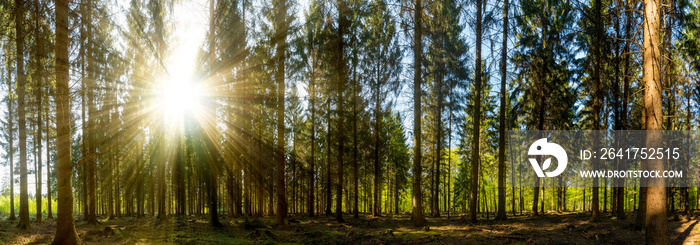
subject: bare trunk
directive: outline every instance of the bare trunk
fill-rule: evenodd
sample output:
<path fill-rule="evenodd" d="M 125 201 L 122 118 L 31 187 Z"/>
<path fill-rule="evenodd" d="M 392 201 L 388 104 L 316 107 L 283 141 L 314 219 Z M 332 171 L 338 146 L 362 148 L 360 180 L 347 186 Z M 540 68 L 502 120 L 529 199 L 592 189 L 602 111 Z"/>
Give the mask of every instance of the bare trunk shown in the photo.
<path fill-rule="evenodd" d="M 285 1 L 278 1 L 283 6 L 277 6 L 278 11 L 277 16 L 278 31 L 277 38 L 277 48 L 276 52 L 277 60 L 277 67 L 276 80 L 278 84 L 277 125 L 277 220 L 276 218 L 277 225 L 284 225 L 284 220 L 287 215 L 287 202 L 285 194 L 285 152 L 284 148 L 285 144 L 285 126 L 284 122 L 285 90 L 285 72 L 287 25 L 287 7 Z"/>
<path fill-rule="evenodd" d="M 503 32 L 501 62 L 500 104 L 499 127 L 499 147 L 498 178 L 498 208 L 496 219 L 501 220 L 506 219 L 506 193 L 506 173 L 507 169 L 505 161 L 506 135 L 505 136 L 506 126 L 506 103 L 507 59 L 508 15 L 509 4 L 508 0 L 504 0 L 503 15 Z"/>
<path fill-rule="evenodd" d="M 381 118 L 380 113 L 380 93 L 379 78 L 377 75 L 374 86 L 375 106 L 374 110 L 375 116 L 375 129 L 373 133 L 374 139 L 374 147 L 373 151 L 374 163 L 374 173 L 375 177 L 374 181 L 373 202 L 373 206 L 372 213 L 375 217 L 379 216 L 379 207 L 381 202 L 380 189 L 380 183 L 382 176 L 379 154 L 380 150 L 380 144 L 379 135 Z M 379 70 L 375 68 L 375 73 Z"/>
<path fill-rule="evenodd" d="M 314 54 L 313 61 L 311 79 L 309 83 L 310 96 L 311 126 L 311 154 L 309 164 L 309 186 L 307 207 L 307 211 L 308 215 L 312 217 L 315 215 L 314 204 L 315 200 L 314 196 L 315 186 L 315 179 L 316 141 L 316 92 L 315 79 L 316 57 Z"/>
<path fill-rule="evenodd" d="M 357 89 L 358 83 L 356 73 L 357 75 L 356 68 L 358 66 L 355 66 L 355 71 L 353 74 L 353 97 L 352 101 L 353 105 L 353 159 L 353 185 L 354 189 L 353 194 L 353 217 L 358 220 L 359 216 L 359 196 L 358 163 L 358 153 L 357 116 L 358 112 L 357 105 L 358 90 Z"/>
<path fill-rule="evenodd" d="M 58 195 L 56 231 L 53 244 L 80 244 L 81 242 L 77 235 L 73 213 L 72 169 L 71 156 L 70 108 L 69 77 L 69 62 L 68 58 L 69 40 L 68 19 L 69 13 L 68 0 L 57 0 L 55 5 L 56 35 L 55 49 L 56 61 L 56 95 L 55 100 L 56 104 L 57 132 L 57 160 L 56 164 L 57 174 L 57 189 Z"/>
<path fill-rule="evenodd" d="M 209 175 L 207 180 L 208 184 L 209 224 L 214 227 L 222 227 L 223 225 L 219 222 L 218 211 L 218 171 L 216 167 L 221 159 L 219 152 L 215 147 L 214 139 L 209 138 L 204 131 L 205 123 L 198 128 L 198 138 L 204 141 L 205 151 L 206 151 L 205 155 L 208 155 L 207 160 L 209 164 L 207 171 Z M 215 17 L 214 0 L 209 0 L 210 14 L 208 45 L 209 47 L 209 76 L 215 77 L 217 71 L 213 68 L 216 61 L 215 55 L 216 49 L 214 40 L 215 30 Z M 207 105 L 213 105 L 211 99 L 206 101 Z"/>
<path fill-rule="evenodd" d="M 338 10 L 338 27 L 337 46 L 338 64 L 337 98 L 338 98 L 336 111 L 338 126 L 338 175 L 337 173 L 338 182 L 336 188 L 336 210 L 335 217 L 338 222 L 344 222 L 342 211 L 342 199 L 344 171 L 344 155 L 345 133 L 344 128 L 345 124 L 344 117 L 344 101 L 343 97 L 345 85 L 347 82 L 344 52 L 345 44 L 344 38 L 346 29 L 348 26 L 348 7 L 345 0 L 338 0 L 337 6 Z"/>
<path fill-rule="evenodd" d="M 39 25 L 40 15 L 40 7 L 37 0 L 34 0 L 34 25 L 35 23 L 34 36 L 35 41 L 33 47 L 35 56 L 33 61 L 35 66 L 35 70 L 33 75 L 36 87 L 34 88 L 36 105 L 37 122 L 36 120 L 37 129 L 35 141 L 37 146 L 35 150 L 38 160 L 35 164 L 36 190 L 35 196 L 36 206 L 36 223 L 42 223 L 42 151 L 42 129 L 43 95 L 43 68 L 39 63 L 38 58 L 42 56 L 41 46 L 39 44 L 43 42 L 40 36 Z"/>
<path fill-rule="evenodd" d="M 596 33 L 593 48 L 593 53 L 595 60 L 593 79 L 594 86 L 593 91 L 593 130 L 600 130 L 601 110 L 601 104 L 603 103 L 601 99 L 602 73 L 602 47 L 603 33 L 602 4 L 601 0 L 595 0 L 595 31 Z M 599 186 L 599 180 L 597 176 L 594 176 L 592 180 L 594 184 L 592 188 L 592 203 L 591 207 L 592 213 L 592 220 L 596 222 L 599 218 Z M 593 162 L 593 169 L 597 169 L 598 165 L 598 161 L 594 159 Z M 597 133 L 593 142 L 598 142 L 598 135 Z"/>
<path fill-rule="evenodd" d="M 332 174 L 331 167 L 331 128 L 330 123 L 327 123 L 326 142 L 327 151 L 326 152 L 326 175 L 325 198 L 325 215 L 329 217 L 332 213 L 331 209 L 332 203 L 332 193 L 331 172 Z M 326 118 L 327 122 L 330 122 L 330 113 L 331 115 L 330 106 L 330 98 L 327 98 L 326 105 Z"/>
<path fill-rule="evenodd" d="M 8 152 L 10 176 L 10 216 L 7 220 L 16 220 L 15 210 L 14 195 L 14 137 L 9 137 L 8 144 L 9 152 Z M 14 120 L 13 111 L 14 103 L 12 103 L 13 99 L 8 95 L 7 102 L 7 106 L 8 110 L 7 119 L 8 124 L 10 133 L 12 136 L 14 133 Z M 9 55 L 5 55 L 5 61 L 7 65 L 8 63 L 7 76 L 8 88 L 12 88 L 13 86 L 9 67 L 10 61 Z M 5 53 L 9 52 L 9 45 L 5 45 Z"/>
<path fill-rule="evenodd" d="M 17 63 L 17 79 L 18 111 L 19 140 L 20 154 L 20 211 L 19 216 L 20 220 L 17 227 L 21 229 L 26 229 L 30 228 L 29 221 L 28 201 L 27 158 L 26 131 L 25 108 L 25 89 L 26 77 L 24 69 L 24 40 L 23 21 L 25 17 L 23 0 L 15 0 L 15 24 Z"/>
<path fill-rule="evenodd" d="M 51 170 L 50 151 L 51 153 L 50 144 L 50 124 L 51 118 L 49 114 L 49 110 L 48 105 L 45 113 L 46 117 L 46 157 L 47 179 L 47 201 L 48 205 L 47 210 L 47 219 L 54 219 L 52 210 L 51 179 Z M 47 96 L 47 104 L 48 102 L 48 90 L 46 94 Z"/>
<path fill-rule="evenodd" d="M 421 86 L 422 56 L 422 30 L 423 26 L 422 19 L 422 0 L 415 0 L 414 27 L 414 82 L 413 86 L 414 114 L 414 148 L 413 171 L 412 209 L 412 220 L 414 225 L 420 227 L 426 225 L 426 221 L 423 215 L 421 182 L 422 176 L 422 137 L 421 124 L 422 118 L 421 103 L 422 91 Z"/>
<path fill-rule="evenodd" d="M 91 5 L 92 1 L 88 1 L 86 15 L 87 21 L 86 25 L 87 41 L 86 55 L 87 59 L 87 84 L 86 88 L 88 109 L 88 113 L 87 130 L 85 134 L 87 135 L 87 153 L 84 164 L 87 164 L 87 186 L 88 202 L 87 209 L 88 213 L 86 220 L 88 224 L 95 225 L 98 223 L 96 209 L 96 185 L 95 180 L 96 154 L 96 146 L 95 142 L 96 138 L 95 127 L 96 120 L 94 84 L 95 80 L 94 63 L 93 65 L 94 60 L 92 59 L 93 51 L 90 44 L 92 41 L 92 9 Z"/>
<path fill-rule="evenodd" d="M 646 130 L 647 132 L 645 146 L 649 148 L 656 148 L 661 146 L 663 141 L 661 133 L 663 117 L 662 112 L 662 88 L 660 76 L 660 33 L 661 4 L 659 0 L 645 0 L 643 32 L 643 44 L 644 48 L 643 57 L 643 80 L 645 85 L 644 96 Z M 668 226 L 666 200 L 666 188 L 664 187 L 665 181 L 663 178 L 651 178 L 647 180 L 648 187 L 647 192 L 646 215 L 646 231 L 645 240 L 646 244 L 670 244 L 670 240 Z M 648 170 L 664 170 L 664 160 L 660 159 L 647 159 L 646 163 Z"/>
<path fill-rule="evenodd" d="M 482 63 L 481 56 L 482 34 L 482 0 L 477 0 L 476 3 L 476 43 L 475 82 L 475 97 L 475 102 L 472 126 L 472 140 L 471 169 L 471 182 L 469 218 L 471 222 L 477 222 L 477 208 L 479 197 L 479 182 L 480 144 L 479 146 L 480 134 L 481 108 L 481 95 Z"/>

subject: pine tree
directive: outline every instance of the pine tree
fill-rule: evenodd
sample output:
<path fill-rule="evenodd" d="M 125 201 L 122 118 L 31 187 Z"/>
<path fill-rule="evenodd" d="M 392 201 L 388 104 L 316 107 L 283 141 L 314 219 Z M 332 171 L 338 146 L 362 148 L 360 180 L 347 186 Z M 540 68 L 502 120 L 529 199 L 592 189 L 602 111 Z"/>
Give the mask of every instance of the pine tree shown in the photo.
<path fill-rule="evenodd" d="M 572 127 L 572 123 L 575 116 L 574 105 L 576 98 L 569 82 L 573 76 L 573 71 L 568 70 L 574 60 L 573 52 L 568 48 L 568 43 L 572 42 L 575 37 L 572 26 L 575 22 L 571 4 L 567 2 L 556 3 L 548 1 L 530 0 L 521 2 L 521 15 L 516 18 L 521 34 L 516 44 L 517 48 L 513 62 L 519 71 L 517 81 L 526 84 L 521 99 L 522 111 L 535 112 L 535 115 L 522 116 L 528 129 L 539 130 L 547 130 L 568 129 Z M 535 216 L 544 210 L 540 203 L 540 178 L 535 178 L 532 211 Z"/>
<path fill-rule="evenodd" d="M 423 4 L 421 0 L 416 0 L 414 7 L 414 35 L 413 42 L 414 64 L 414 78 L 413 89 L 414 111 L 414 145 L 413 170 L 412 211 L 412 215 L 411 219 L 414 225 L 420 227 L 426 225 L 426 221 L 423 216 L 421 183 L 422 175 L 422 137 L 421 122 L 422 116 L 421 104 L 422 90 L 421 86 L 422 80 L 421 74 L 422 68 L 422 64 L 423 20 Z"/>
<path fill-rule="evenodd" d="M 15 33 L 16 61 L 16 70 L 17 84 L 16 88 L 18 97 L 18 116 L 20 159 L 20 210 L 18 228 L 25 229 L 30 228 L 29 219 L 28 195 L 27 164 L 27 139 L 26 130 L 27 126 L 26 119 L 26 103 L 25 99 L 26 87 L 26 76 L 24 68 L 24 46 L 25 42 L 24 21 L 25 17 L 24 6 L 25 4 L 23 0 L 15 0 L 14 14 L 15 20 Z"/>
<path fill-rule="evenodd" d="M 484 0 L 477 0 L 476 3 L 476 38 L 476 52 L 474 90 L 475 100 L 474 111 L 474 118 L 473 123 L 477 123 L 472 126 L 472 142 L 471 165 L 471 182 L 469 215 L 469 219 L 472 223 L 477 221 L 477 205 L 479 198 L 478 193 L 480 160 L 480 144 L 481 102 L 482 102 L 481 98 L 483 73 L 481 52 L 482 50 L 483 28 L 482 26 L 484 6 Z"/>
<path fill-rule="evenodd" d="M 660 33 L 661 16 L 660 14 L 661 2 L 657 0 L 648 0 L 644 2 L 644 26 L 643 37 L 644 53 L 643 68 L 644 66 L 643 80 L 645 85 L 644 96 L 644 105 L 646 120 L 645 119 L 647 132 L 645 142 L 645 147 L 656 148 L 662 144 L 662 138 L 661 133 L 657 131 L 662 129 L 663 116 L 661 107 L 662 94 L 660 60 L 661 60 L 660 49 L 661 36 Z M 664 186 L 665 179 L 661 178 L 651 178 L 647 180 L 648 189 L 647 187 L 646 228 L 645 242 L 648 244 L 669 244 L 670 240 L 668 230 L 668 225 L 666 201 L 666 189 Z M 662 170 L 665 162 L 661 159 L 645 160 L 646 170 Z"/>
<path fill-rule="evenodd" d="M 368 82 L 368 86 L 371 90 L 371 99 L 374 106 L 373 111 L 374 118 L 373 127 L 373 145 L 374 179 L 373 202 L 372 215 L 379 216 L 381 209 L 381 196 L 382 168 L 380 155 L 382 142 L 379 137 L 384 126 L 381 124 L 383 116 L 381 112 L 386 99 L 392 91 L 396 94 L 399 84 L 399 74 L 401 70 L 401 64 L 399 63 L 401 56 L 396 36 L 396 24 L 389 12 L 386 1 L 377 0 L 369 4 L 370 11 L 363 27 L 363 39 L 365 55 L 362 60 L 362 69 Z"/>
<path fill-rule="evenodd" d="M 69 25 L 68 27 L 69 8 L 67 0 L 60 0 L 56 2 L 55 18 L 56 22 L 55 26 L 56 34 L 55 54 L 56 58 L 56 95 L 55 99 L 56 103 L 57 133 L 57 161 L 56 165 L 57 173 L 57 185 L 58 199 L 56 233 L 52 244 L 82 244 L 75 229 L 75 222 L 73 216 L 72 168 L 71 159 L 71 152 L 70 111 L 69 74 Z"/>
<path fill-rule="evenodd" d="M 3 123 L 3 137 L 6 141 L 5 148 L 6 156 L 3 157 L 8 158 L 10 179 L 10 215 L 7 220 L 16 220 L 15 211 L 14 195 L 15 165 L 14 161 L 15 149 L 14 142 L 16 129 L 15 122 L 15 118 L 13 115 L 13 109 L 16 104 L 16 94 L 12 80 L 12 60 L 10 59 L 10 55 L 5 55 L 6 72 L 3 74 L 6 78 L 7 84 L 7 95 L 4 99 L 7 105 L 7 118 Z M 9 42 L 3 46 L 5 53 L 9 53 L 10 49 Z"/>
<path fill-rule="evenodd" d="M 508 91 L 506 90 L 507 74 L 507 62 L 509 17 L 509 0 L 504 0 L 503 5 L 503 34 L 501 54 L 500 74 L 501 78 L 500 89 L 499 131 L 498 174 L 498 203 L 496 220 L 506 220 L 506 173 L 507 169 L 505 161 L 506 135 L 505 136 L 506 126 L 506 95 Z M 513 213 L 516 207 L 513 202 Z"/>

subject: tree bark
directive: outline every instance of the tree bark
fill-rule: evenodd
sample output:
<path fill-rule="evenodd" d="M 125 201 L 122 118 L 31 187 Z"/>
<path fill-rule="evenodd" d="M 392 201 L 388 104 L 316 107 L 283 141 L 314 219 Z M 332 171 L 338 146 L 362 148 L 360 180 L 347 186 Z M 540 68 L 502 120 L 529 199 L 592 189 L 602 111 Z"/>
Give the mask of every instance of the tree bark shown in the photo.
<path fill-rule="evenodd" d="M 47 212 L 47 219 L 54 219 L 52 209 L 52 202 L 51 179 L 51 175 L 50 154 L 51 150 L 50 145 L 50 124 L 51 118 L 49 114 L 50 111 L 47 105 L 45 114 L 46 116 L 46 158 L 47 180 L 47 205 L 48 203 Z M 47 89 L 46 98 L 48 103 L 49 98 L 48 97 L 49 92 L 47 91 L 50 89 Z"/>
<path fill-rule="evenodd" d="M 602 6 L 601 0 L 595 0 L 594 4 L 595 14 L 594 20 L 595 30 L 595 42 L 592 48 L 595 61 L 593 79 L 594 86 L 593 91 L 593 130 L 600 130 L 601 110 L 601 105 L 603 102 L 601 101 L 602 71 L 602 57 L 603 33 Z M 597 176 L 594 176 L 592 180 L 594 184 L 592 188 L 592 201 L 591 205 L 592 215 L 592 221 L 597 221 L 599 218 L 599 180 Z M 598 161 L 594 159 L 593 162 L 593 168 L 597 169 L 598 165 Z M 597 133 L 594 140 L 597 144 L 599 137 Z"/>
<path fill-rule="evenodd" d="M 68 0 L 57 0 L 55 10 L 55 20 L 56 40 L 55 44 L 56 70 L 56 95 L 55 100 L 56 104 L 57 132 L 57 160 L 56 164 L 57 174 L 57 189 L 58 195 L 56 233 L 52 244 L 80 244 L 81 242 L 75 229 L 75 222 L 73 216 L 72 168 L 71 157 L 70 107 L 69 78 L 69 64 L 68 60 L 69 54 L 69 13 Z"/>
<path fill-rule="evenodd" d="M 87 187 L 88 203 L 87 208 L 88 214 L 85 221 L 89 224 L 94 225 L 98 224 L 97 217 L 97 211 L 96 206 L 97 202 L 96 195 L 96 181 L 95 177 L 96 157 L 96 146 L 95 142 L 96 138 L 95 128 L 96 124 L 95 93 L 95 68 L 93 56 L 93 49 L 91 48 L 92 38 L 92 1 L 88 1 L 86 7 L 86 24 L 87 44 L 86 52 L 87 60 L 87 84 L 86 88 L 88 109 L 87 130 L 85 133 L 87 136 L 87 153 L 84 164 L 87 164 Z"/>
<path fill-rule="evenodd" d="M 506 195 L 506 166 L 505 159 L 506 137 L 505 133 L 506 129 L 506 102 L 507 60 L 507 56 L 508 18 L 509 0 L 504 0 L 503 11 L 503 32 L 501 56 L 501 73 L 500 96 L 499 131 L 499 147 L 498 178 L 498 208 L 496 219 L 499 220 L 506 220 Z M 514 202 L 513 204 L 513 210 L 514 208 Z"/>
<path fill-rule="evenodd" d="M 326 175 L 325 198 L 325 215 L 329 217 L 332 213 L 332 182 L 331 177 L 332 173 L 331 166 L 331 129 L 330 121 L 331 117 L 330 104 L 330 98 L 326 98 L 326 118 L 327 124 L 326 139 L 327 137 L 326 144 L 327 149 L 326 152 Z M 330 97 L 330 92 L 327 96 Z"/>
<path fill-rule="evenodd" d="M 358 90 L 357 89 L 358 85 L 356 68 L 357 66 L 355 64 L 355 72 L 353 72 L 353 97 L 352 101 L 353 105 L 353 183 L 354 190 L 353 193 L 353 217 L 357 220 L 359 217 L 359 196 L 358 163 L 358 153 L 357 116 L 358 112 L 357 105 Z"/>
<path fill-rule="evenodd" d="M 426 221 L 423 215 L 421 182 L 422 178 L 422 136 L 421 125 L 422 117 L 421 104 L 422 90 L 421 86 L 422 56 L 422 30 L 423 26 L 422 19 L 422 0 L 415 0 L 414 25 L 414 82 L 413 86 L 414 114 L 414 148 L 413 171 L 412 209 L 412 221 L 415 226 L 421 227 L 426 225 Z"/>
<path fill-rule="evenodd" d="M 277 68 L 275 78 L 278 84 L 277 119 L 277 200 L 277 217 L 276 222 L 278 226 L 284 225 L 284 220 L 287 215 L 287 202 L 285 194 L 285 152 L 285 126 L 284 121 L 285 107 L 285 73 L 286 45 L 287 33 L 288 29 L 287 16 L 287 5 L 286 1 L 277 1 L 278 6 L 275 6 L 277 10 L 277 44 L 276 56 Z"/>
<path fill-rule="evenodd" d="M 207 171 L 209 175 L 207 180 L 208 184 L 209 221 L 210 225 L 214 227 L 222 227 L 218 217 L 218 173 L 216 167 L 221 159 L 219 152 L 215 147 L 214 139 L 210 137 L 204 132 L 206 124 L 202 123 L 198 129 L 199 140 L 204 141 L 205 151 L 209 165 Z M 209 74 L 212 78 L 216 76 L 217 72 L 214 68 L 214 65 L 216 61 L 216 55 L 215 57 L 216 48 L 214 40 L 215 32 L 215 10 L 214 6 L 215 0 L 209 0 L 210 13 L 208 45 L 209 47 Z M 213 105 L 210 98 L 205 103 L 207 105 Z"/>
<path fill-rule="evenodd" d="M 440 166 L 442 158 L 442 150 L 443 146 L 442 137 L 443 139 L 442 130 L 442 125 L 443 93 L 444 71 L 443 66 L 447 65 L 441 62 L 437 71 L 436 74 L 435 84 L 437 92 L 437 105 L 435 114 L 436 126 L 436 143 L 434 165 L 435 163 L 435 170 L 433 174 L 434 182 L 434 186 L 432 198 L 433 207 L 432 209 L 434 217 L 440 217 L 439 197 L 440 191 Z M 440 49 L 444 49 L 444 33 L 441 33 L 440 42 L 438 45 Z M 440 58 L 444 60 L 444 56 Z"/>
<path fill-rule="evenodd" d="M 26 75 L 24 69 L 24 37 L 23 22 L 25 15 L 24 10 L 25 0 L 15 0 L 15 24 L 17 64 L 17 89 L 16 87 L 18 98 L 18 115 L 20 158 L 20 211 L 19 216 L 20 220 L 17 227 L 21 229 L 26 229 L 30 228 L 29 222 L 28 199 L 27 160 L 25 105 L 25 91 Z"/>
<path fill-rule="evenodd" d="M 347 79 L 344 53 L 345 45 L 344 36 L 349 23 L 348 14 L 349 9 L 345 0 L 338 0 L 337 4 L 338 18 L 337 51 L 338 78 L 337 83 L 337 98 L 338 98 L 336 111 L 338 126 L 338 175 L 337 173 L 338 182 L 336 188 L 336 207 L 335 220 L 341 223 L 344 222 L 342 211 L 342 199 L 344 170 L 344 147 L 345 141 L 344 122 L 344 101 L 343 96 Z"/>
<path fill-rule="evenodd" d="M 663 141 L 661 133 L 663 117 L 662 112 L 662 88 L 660 76 L 660 38 L 661 2 L 658 0 L 645 0 L 643 32 L 643 80 L 645 85 L 644 96 L 644 107 L 646 119 L 646 133 L 645 146 L 649 148 L 656 148 L 661 146 Z M 670 240 L 668 228 L 666 197 L 665 179 L 661 178 L 649 178 L 647 181 L 648 186 L 647 191 L 646 214 L 646 229 L 645 240 L 646 244 L 670 244 Z M 664 159 L 646 159 L 646 163 L 648 170 L 664 170 Z"/>
<path fill-rule="evenodd" d="M 10 216 L 7 220 L 16 220 L 15 210 L 14 195 L 14 137 L 9 137 L 8 142 L 8 149 L 10 177 Z M 9 128 L 9 135 L 14 135 L 14 126 L 15 128 L 13 112 L 14 103 L 12 103 L 13 99 L 8 95 L 7 102 L 8 113 L 7 116 L 7 120 Z M 8 65 L 7 74 L 7 82 L 8 88 L 12 88 L 13 86 L 11 78 L 10 69 L 9 70 L 11 60 L 9 55 L 5 55 L 5 61 Z M 5 45 L 5 53 L 9 52 L 9 45 Z"/>
<path fill-rule="evenodd" d="M 381 202 L 380 187 L 380 182 L 382 177 L 379 153 L 381 143 L 379 138 L 380 124 L 381 120 L 380 111 L 380 85 L 379 76 L 376 76 L 375 81 L 374 88 L 375 106 L 374 110 L 375 118 L 375 129 L 373 133 L 374 143 L 373 155 L 374 159 L 374 172 L 375 178 L 374 180 L 373 205 L 372 213 L 374 217 L 378 217 L 380 212 L 379 211 L 379 207 Z M 379 72 L 377 68 L 375 68 L 375 72 Z"/>
<path fill-rule="evenodd" d="M 315 217 L 315 204 L 314 206 L 315 198 L 315 180 L 316 140 L 316 86 L 315 82 L 316 74 L 316 63 L 317 59 L 316 52 L 314 51 L 311 75 L 311 78 L 309 82 L 310 98 L 311 127 L 311 149 L 309 165 L 309 186 L 307 208 L 307 212 L 310 217 Z"/>
<path fill-rule="evenodd" d="M 482 64 L 481 56 L 482 36 L 482 0 L 476 0 L 476 38 L 475 87 L 474 96 L 475 94 L 475 104 L 472 125 L 472 142 L 471 171 L 470 209 L 469 218 L 471 222 L 477 222 L 477 206 L 479 198 L 478 193 L 479 181 L 480 149 L 480 132 L 481 108 Z"/>
<path fill-rule="evenodd" d="M 42 55 L 41 47 L 40 44 L 44 42 L 40 35 L 39 21 L 40 19 L 40 7 L 37 0 L 34 0 L 34 32 L 34 62 L 34 69 L 33 79 L 35 83 L 34 94 L 36 102 L 36 111 L 37 119 L 36 124 L 37 128 L 35 143 L 36 141 L 36 151 L 37 161 L 35 164 L 36 168 L 36 185 L 35 201 L 36 203 L 36 223 L 42 223 L 42 151 L 42 138 L 43 94 L 43 68 L 39 63 L 39 59 Z"/>

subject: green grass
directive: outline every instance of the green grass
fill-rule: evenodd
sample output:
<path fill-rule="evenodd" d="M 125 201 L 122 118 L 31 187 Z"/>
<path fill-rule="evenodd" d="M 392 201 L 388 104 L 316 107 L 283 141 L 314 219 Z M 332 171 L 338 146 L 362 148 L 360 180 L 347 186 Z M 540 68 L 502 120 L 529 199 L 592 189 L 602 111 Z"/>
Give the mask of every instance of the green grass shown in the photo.
<path fill-rule="evenodd" d="M 10 196 L 0 196 L 0 216 L 9 216 L 10 212 Z M 36 217 L 37 212 L 36 205 L 36 198 L 30 197 L 28 201 L 29 207 L 29 211 L 30 217 Z M 44 197 L 42 199 L 42 216 L 46 217 L 48 213 L 48 199 Z M 19 209 L 20 199 L 18 194 L 14 196 L 15 211 L 15 215 L 19 215 Z M 52 211 L 55 217 L 56 211 L 57 203 L 55 199 L 52 202 Z"/>

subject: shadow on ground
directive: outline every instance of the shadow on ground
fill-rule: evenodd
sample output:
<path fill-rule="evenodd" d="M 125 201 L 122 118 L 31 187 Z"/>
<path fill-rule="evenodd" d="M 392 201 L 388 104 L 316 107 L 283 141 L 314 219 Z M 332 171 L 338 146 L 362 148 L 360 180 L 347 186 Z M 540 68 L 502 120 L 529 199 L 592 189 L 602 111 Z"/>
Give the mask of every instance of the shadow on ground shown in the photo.
<path fill-rule="evenodd" d="M 506 221 L 483 220 L 474 224 L 467 222 L 462 217 L 442 218 L 428 218 L 428 226 L 420 228 L 412 227 L 408 214 L 394 215 L 387 215 L 380 217 L 362 216 L 358 220 L 346 216 L 346 223 L 336 223 L 332 217 L 312 217 L 289 215 L 288 224 L 282 227 L 273 227 L 274 217 L 251 217 L 247 223 L 241 218 L 229 219 L 223 216 L 221 221 L 227 225 L 222 228 L 212 228 L 207 223 L 207 217 L 189 216 L 177 218 L 173 217 L 166 221 L 159 221 L 151 217 L 144 218 L 124 217 L 114 220 L 101 219 L 101 224 L 93 226 L 80 221 L 76 224 L 80 237 L 88 244 L 640 244 L 644 242 L 644 232 L 632 230 L 633 219 L 619 220 L 605 215 L 599 222 L 591 222 L 588 213 L 568 213 L 560 214 L 550 213 L 544 216 L 512 216 Z M 0 222 L 0 244 L 49 244 L 53 238 L 56 226 L 55 221 L 49 220 L 39 224 L 33 223 L 30 230 L 20 230 L 15 227 L 17 221 L 11 222 L 3 218 Z M 697 215 L 680 215 L 677 221 L 670 220 L 669 231 L 674 244 L 693 243 L 700 241 L 700 229 Z M 631 212 L 627 217 L 634 217 Z"/>

